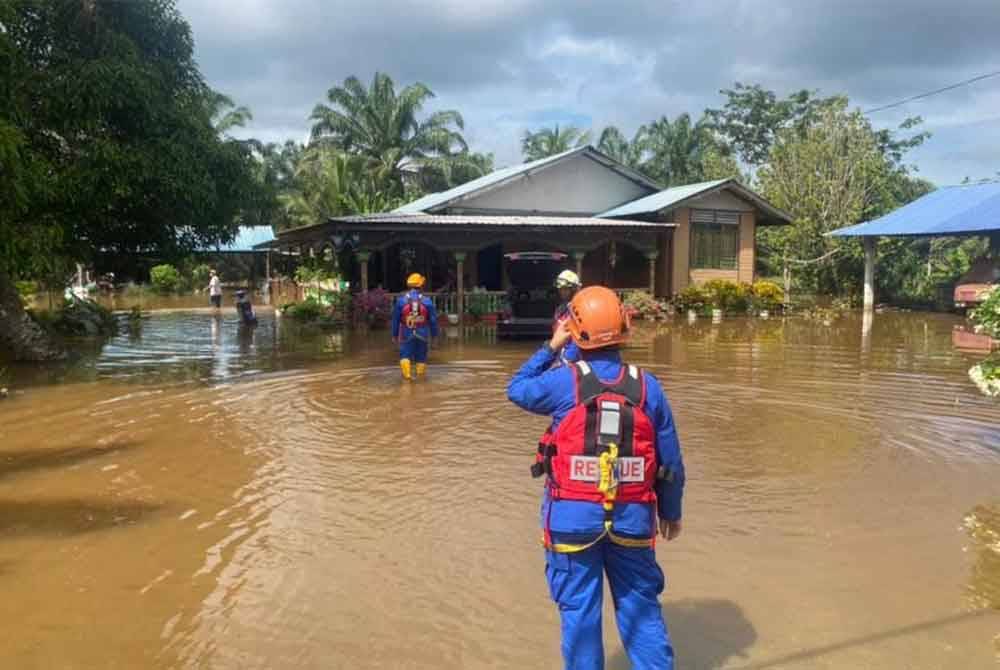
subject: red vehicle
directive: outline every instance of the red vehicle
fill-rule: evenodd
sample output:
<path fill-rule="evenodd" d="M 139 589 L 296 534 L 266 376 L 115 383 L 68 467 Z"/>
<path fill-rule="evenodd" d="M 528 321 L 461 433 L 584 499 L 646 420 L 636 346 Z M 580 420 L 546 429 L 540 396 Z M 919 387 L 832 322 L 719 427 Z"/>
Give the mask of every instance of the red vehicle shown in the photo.
<path fill-rule="evenodd" d="M 954 298 L 955 306 L 959 308 L 973 307 L 984 300 L 989 293 L 1000 284 L 1000 256 L 994 254 L 994 257 L 984 257 L 974 262 L 970 270 L 959 279 L 954 290 Z"/>

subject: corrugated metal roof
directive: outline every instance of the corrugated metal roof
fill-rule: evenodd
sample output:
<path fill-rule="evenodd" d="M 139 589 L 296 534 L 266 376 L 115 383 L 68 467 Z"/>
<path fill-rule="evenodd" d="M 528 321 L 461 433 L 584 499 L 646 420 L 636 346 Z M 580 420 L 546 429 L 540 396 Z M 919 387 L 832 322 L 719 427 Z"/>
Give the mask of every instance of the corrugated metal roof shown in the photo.
<path fill-rule="evenodd" d="M 198 250 L 204 252 L 251 252 L 255 250 L 253 246 L 265 244 L 274 240 L 274 235 L 271 226 L 245 226 L 240 228 L 234 240 L 230 243 L 213 247 L 205 248 Z"/>
<path fill-rule="evenodd" d="M 592 147 L 587 145 L 531 162 L 500 169 L 446 191 L 427 195 L 394 210 L 398 213 L 420 213 L 439 207 L 476 192 L 557 162 L 574 155 L 586 153 L 628 178 L 641 183 L 651 189 L 659 188 L 656 184 L 643 175 L 617 162 L 601 153 Z"/>
<path fill-rule="evenodd" d="M 646 197 L 638 199 L 597 215 L 602 218 L 615 218 L 623 216 L 632 216 L 655 213 L 679 207 L 691 200 L 717 190 L 726 190 L 754 204 L 765 216 L 758 223 L 788 224 L 792 220 L 790 215 L 767 202 L 764 198 L 734 179 L 722 179 L 669 188 Z"/>
<path fill-rule="evenodd" d="M 877 219 L 832 231 L 831 236 L 907 236 L 982 233 L 1000 230 L 1000 182 L 944 187 L 934 191 Z"/>
<path fill-rule="evenodd" d="M 671 223 L 631 221 L 618 219 L 614 220 L 586 217 L 531 216 L 511 215 L 498 216 L 478 215 L 444 215 L 419 213 L 413 214 L 407 213 L 392 212 L 376 214 L 336 217 L 331 217 L 330 222 L 357 224 L 451 225 L 506 226 L 576 227 L 617 228 L 670 228 L 676 225 Z"/>
<path fill-rule="evenodd" d="M 659 212 L 670 207 L 675 204 L 699 194 L 705 191 L 713 189 L 729 181 L 724 179 L 704 182 L 669 188 L 645 197 L 633 201 L 599 214 L 596 216 L 611 218 L 616 217 Z"/>

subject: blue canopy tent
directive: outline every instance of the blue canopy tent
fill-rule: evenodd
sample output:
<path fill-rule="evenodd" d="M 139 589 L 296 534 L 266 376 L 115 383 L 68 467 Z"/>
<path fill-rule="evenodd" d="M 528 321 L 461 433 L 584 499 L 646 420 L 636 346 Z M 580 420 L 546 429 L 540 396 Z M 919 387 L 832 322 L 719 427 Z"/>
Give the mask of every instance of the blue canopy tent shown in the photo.
<path fill-rule="evenodd" d="M 839 237 L 862 237 L 865 250 L 865 279 L 864 300 L 865 310 L 874 307 L 874 286 L 875 244 L 876 238 L 884 236 L 990 236 L 993 253 L 1000 253 L 1000 181 L 976 184 L 942 187 L 886 215 L 874 220 L 832 231 L 829 235 Z"/>

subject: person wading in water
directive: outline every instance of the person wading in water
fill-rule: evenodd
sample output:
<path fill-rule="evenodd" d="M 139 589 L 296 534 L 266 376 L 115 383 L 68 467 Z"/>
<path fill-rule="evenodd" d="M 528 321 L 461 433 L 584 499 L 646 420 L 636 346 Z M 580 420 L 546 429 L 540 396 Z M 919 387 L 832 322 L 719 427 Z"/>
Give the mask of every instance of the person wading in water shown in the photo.
<path fill-rule="evenodd" d="M 436 311 L 431 299 L 423 295 L 421 291 L 425 281 L 423 276 L 414 272 L 407 279 L 408 292 L 397 299 L 392 312 L 391 329 L 393 339 L 400 347 L 400 368 L 404 379 L 411 380 L 415 375 L 420 376 L 425 374 L 430 338 L 438 336 L 438 320 Z"/>
<path fill-rule="evenodd" d="M 602 634 L 603 577 L 607 574 L 622 641 L 634 670 L 672 670 L 674 654 L 658 598 L 665 581 L 654 552 L 657 531 L 669 541 L 681 534 L 681 504 L 685 477 L 680 447 L 667 397 L 654 376 L 622 361 L 618 347 L 627 340 L 629 323 L 618 297 L 608 288 L 595 286 L 582 289 L 570 301 L 568 317 L 549 341 L 526 362 L 508 384 L 508 398 L 522 409 L 552 417 L 552 424 L 540 440 L 532 475 L 546 478 L 540 515 L 550 595 L 559 607 L 562 627 L 562 652 L 566 670 L 600 670 L 605 667 Z M 574 364 L 549 368 L 570 339 L 581 349 L 581 359 Z"/>

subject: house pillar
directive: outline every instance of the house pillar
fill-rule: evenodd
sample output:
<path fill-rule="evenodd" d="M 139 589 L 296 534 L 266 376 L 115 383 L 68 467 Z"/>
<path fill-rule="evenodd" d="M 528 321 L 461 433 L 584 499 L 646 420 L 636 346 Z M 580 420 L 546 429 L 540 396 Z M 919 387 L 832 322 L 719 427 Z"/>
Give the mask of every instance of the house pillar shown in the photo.
<path fill-rule="evenodd" d="M 365 249 L 364 251 L 358 251 L 356 255 L 360 266 L 361 290 L 366 293 L 369 289 L 369 283 L 368 266 L 371 253 Z"/>
<path fill-rule="evenodd" d="M 464 318 L 464 264 L 466 257 L 466 252 L 454 252 L 454 256 L 456 261 L 456 283 L 457 292 L 456 299 L 456 308 L 460 321 Z"/>
<path fill-rule="evenodd" d="M 648 261 L 648 282 L 649 292 L 651 296 L 656 296 L 656 263 L 658 256 L 658 251 L 650 251 L 645 254 Z"/>
<path fill-rule="evenodd" d="M 875 298 L 874 278 L 875 272 L 876 238 L 871 236 L 864 236 L 863 241 L 865 256 L 864 287 L 864 310 L 869 311 L 874 308 Z"/>
<path fill-rule="evenodd" d="M 583 277 L 583 262 L 586 252 L 584 251 L 572 251 L 572 257 L 575 263 L 575 270 L 582 283 Z"/>
<path fill-rule="evenodd" d="M 672 292 L 677 294 L 690 284 L 690 209 L 681 207 L 675 214 L 676 229 L 674 229 L 672 246 L 673 254 L 672 273 L 673 271 Z"/>

